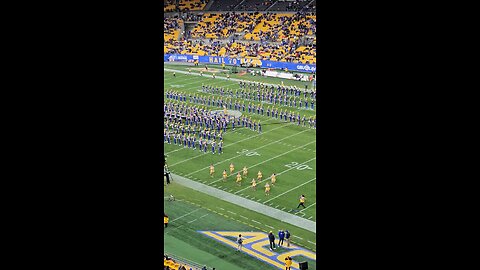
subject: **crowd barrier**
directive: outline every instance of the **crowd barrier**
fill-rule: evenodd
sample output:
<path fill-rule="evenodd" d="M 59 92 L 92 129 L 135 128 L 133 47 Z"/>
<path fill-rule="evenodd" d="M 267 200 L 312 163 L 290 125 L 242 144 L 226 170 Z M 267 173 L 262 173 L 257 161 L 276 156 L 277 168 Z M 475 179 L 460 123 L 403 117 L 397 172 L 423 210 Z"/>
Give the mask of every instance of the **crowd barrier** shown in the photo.
<path fill-rule="evenodd" d="M 184 55 L 180 54 L 164 54 L 164 62 L 193 62 L 197 60 L 201 64 L 222 64 L 234 66 L 240 66 L 240 64 L 251 64 L 257 67 L 263 68 L 282 69 L 282 70 L 287 69 L 290 71 L 294 71 L 312 73 L 316 73 L 316 65 L 310 64 L 294 63 L 263 60 L 247 58 L 236 58 L 213 56 Z"/>

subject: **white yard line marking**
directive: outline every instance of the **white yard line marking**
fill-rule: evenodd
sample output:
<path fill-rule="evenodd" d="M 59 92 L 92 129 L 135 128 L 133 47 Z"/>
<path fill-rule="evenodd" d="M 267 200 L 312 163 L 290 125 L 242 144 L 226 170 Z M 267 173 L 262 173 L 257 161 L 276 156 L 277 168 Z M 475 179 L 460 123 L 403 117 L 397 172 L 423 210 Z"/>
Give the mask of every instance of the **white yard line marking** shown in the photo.
<path fill-rule="evenodd" d="M 311 179 L 304 183 L 294 188 L 280 194 L 266 201 L 267 202 L 268 202 L 283 195 L 292 191 L 296 189 L 313 181 L 316 180 L 316 176 L 315 178 Z"/>
<path fill-rule="evenodd" d="M 274 227 L 270 226 L 265 224 L 265 226 L 269 228 L 274 229 Z"/>
<path fill-rule="evenodd" d="M 226 210 L 220 207 L 216 207 L 222 210 Z"/>
<path fill-rule="evenodd" d="M 293 167 L 288 169 L 287 169 L 281 172 L 277 173 L 277 176 L 289 171 L 297 167 Z M 316 157 L 313 158 L 299 164 L 300 165 L 306 164 L 307 163 L 311 161 L 316 159 Z M 250 187 L 246 187 L 246 188 L 240 190 L 234 193 L 234 194 L 238 194 L 237 193 L 242 191 Z M 271 179 L 271 176 L 267 178 L 264 180 L 268 180 Z"/>
<path fill-rule="evenodd" d="M 298 150 L 298 148 L 300 148 L 304 146 L 300 146 L 298 147 L 293 149 L 276 156 L 273 157 L 263 161 L 252 166 L 250 166 L 250 169 L 264 163 L 276 158 L 283 156 L 291 152 Z M 222 178 L 220 178 L 210 183 L 210 185 L 222 180 Z M 305 146 L 314 143 L 316 143 L 316 141 L 312 141 L 304 145 Z M 247 186 L 246 188 L 245 188 L 241 190 L 236 192 L 239 192 L 248 188 Z M 259 148 L 262 148 L 269 145 L 269 144 L 267 144 L 262 147 Z M 258 147 L 257 149 L 253 149 L 255 150 L 259 149 Z M 233 175 L 232 173 L 230 176 Z M 274 143 L 276 142 L 272 142 Z M 221 161 L 220 163 L 222 163 Z M 234 194 L 236 194 L 235 192 Z"/>
<path fill-rule="evenodd" d="M 235 142 L 224 147 L 225 148 L 247 140 L 251 140 L 257 137 L 275 130 L 289 126 L 292 123 L 289 123 L 289 124 L 278 127 L 264 132 Z M 199 157 L 203 157 L 205 155 L 198 155 L 193 157 L 192 157 L 173 164 L 168 167 L 172 167 L 177 165 L 191 160 Z M 295 133 L 295 134 L 288 136 L 280 140 L 279 141 L 281 141 L 288 138 L 297 135 L 309 130 L 303 130 L 303 131 Z M 240 156 L 243 156 L 245 154 L 241 154 L 239 155 L 234 157 L 218 163 L 213 165 L 217 165 L 220 164 L 224 162 Z M 271 144 L 278 142 L 278 140 L 258 148 L 251 150 L 252 151 L 260 149 L 265 147 Z M 187 176 L 189 176 L 193 174 L 202 170 L 204 169 L 201 169 L 186 175 Z M 173 151 L 177 151 L 182 149 L 184 148 L 179 149 Z M 167 154 L 174 152 L 172 151 L 173 152 L 168 152 Z"/>
<path fill-rule="evenodd" d="M 314 242 L 312 242 L 308 240 L 306 241 L 312 244 L 316 245 L 316 243 Z"/>
<path fill-rule="evenodd" d="M 194 219 L 194 220 L 187 222 L 190 223 L 191 223 L 197 220 L 198 219 Z"/>
<path fill-rule="evenodd" d="M 301 212 L 309 208 L 310 207 L 315 205 L 316 203 L 316 202 L 308 206 L 300 211 L 298 212 Z"/>
<path fill-rule="evenodd" d="M 303 238 L 293 235 L 292 237 L 298 238 L 303 240 Z"/>
<path fill-rule="evenodd" d="M 194 210 L 188 213 L 177 218 L 170 221 L 171 222 L 175 221 L 191 214 L 195 212 L 200 210 L 200 208 L 195 210 Z"/>
<path fill-rule="evenodd" d="M 233 214 L 233 215 L 237 215 L 237 214 L 228 210 L 227 211 L 227 212 Z"/>
<path fill-rule="evenodd" d="M 199 218 L 199 219 L 204 217 L 210 214 L 208 214 L 208 213 L 200 217 Z"/>
<path fill-rule="evenodd" d="M 251 221 L 259 224 L 263 224 L 255 220 L 251 219 L 250 218 Z"/>
<path fill-rule="evenodd" d="M 283 207 L 281 210 L 283 211 L 283 210 L 287 208 Z"/>
<path fill-rule="evenodd" d="M 241 217 L 248 220 L 248 218 L 244 216 L 240 215 L 239 216 Z"/>

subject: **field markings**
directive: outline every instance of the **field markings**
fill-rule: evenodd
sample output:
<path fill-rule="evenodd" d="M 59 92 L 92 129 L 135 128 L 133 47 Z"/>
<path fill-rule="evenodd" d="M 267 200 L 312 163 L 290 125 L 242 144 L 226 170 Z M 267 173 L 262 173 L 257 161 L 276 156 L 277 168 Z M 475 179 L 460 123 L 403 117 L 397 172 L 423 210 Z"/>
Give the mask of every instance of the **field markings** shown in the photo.
<path fill-rule="evenodd" d="M 220 207 L 216 207 L 222 210 L 226 210 Z"/>
<path fill-rule="evenodd" d="M 226 211 L 234 215 L 238 215 L 237 214 L 228 210 Z"/>
<path fill-rule="evenodd" d="M 281 210 L 283 211 L 283 210 L 287 208 L 285 207 L 284 206 Z"/>
<path fill-rule="evenodd" d="M 295 235 L 291 236 L 297 238 L 304 240 L 304 239 Z"/>
<path fill-rule="evenodd" d="M 317 177 L 313 178 L 302 184 L 297 186 L 297 187 L 294 188 L 286 191 L 264 202 L 268 202 L 276 198 L 280 197 L 280 196 L 290 192 L 296 189 L 313 181 L 317 179 L 315 178 Z"/>
<path fill-rule="evenodd" d="M 280 126 L 273 129 L 268 130 L 259 134 L 240 140 L 230 144 L 226 145 L 222 148 L 226 148 L 235 144 L 250 140 L 267 133 L 269 133 L 273 131 L 278 129 L 283 128 L 289 125 L 288 122 L 286 125 Z M 199 157 L 203 157 L 202 152 L 202 154 L 180 161 L 169 166 L 170 167 L 176 166 L 177 165 L 188 161 Z M 167 155 L 180 150 L 185 149 L 181 147 L 180 148 L 166 153 Z M 307 131 L 309 129 L 307 129 L 303 131 Z"/>
<path fill-rule="evenodd" d="M 281 154 L 268 159 L 253 165 L 249 167 L 252 168 L 269 161 L 276 158 L 283 156 L 289 153 L 297 150 L 300 148 L 313 143 L 316 143 L 316 141 L 312 141 L 302 146 L 300 146 L 288 151 Z M 261 147 L 254 149 L 255 150 L 265 147 L 276 142 L 272 142 Z M 209 184 L 210 185 L 222 180 L 222 178 L 221 178 L 214 181 Z M 235 175 L 235 171 L 234 173 L 229 175 L 230 176 Z M 244 190 L 250 187 L 248 186 L 245 188 L 241 190 Z M 219 163 L 222 163 L 228 160 L 230 159 L 228 159 L 221 162 Z M 236 173 L 240 172 L 242 171 L 239 171 Z M 283 138 L 286 139 L 287 137 Z M 290 135 L 289 137 L 291 137 Z M 242 156 L 241 154 L 240 156 Z M 232 157 L 231 159 L 233 159 Z M 236 194 L 235 192 L 234 194 Z"/>
<path fill-rule="evenodd" d="M 191 223 L 197 220 L 198 219 L 195 219 L 193 220 L 186 223 Z"/>
<path fill-rule="evenodd" d="M 301 212 L 316 204 L 316 202 L 308 206 L 300 211 Z"/>
<path fill-rule="evenodd" d="M 264 224 L 265 226 L 269 228 L 274 229 L 274 227 Z"/>
<path fill-rule="evenodd" d="M 255 220 L 251 219 L 250 218 L 251 221 L 256 223 L 259 224 L 263 224 Z"/>
<path fill-rule="evenodd" d="M 170 221 L 171 222 L 178 220 L 195 212 L 200 210 L 201 208 L 194 210 L 188 213 L 177 218 Z"/>
<path fill-rule="evenodd" d="M 239 216 L 241 217 L 248 220 L 248 218 L 244 216 L 240 215 Z"/>
<path fill-rule="evenodd" d="M 314 242 L 312 242 L 308 240 L 306 241 L 312 244 L 316 245 L 316 243 Z"/>
<path fill-rule="evenodd" d="M 292 167 L 276 174 L 277 176 L 289 171 L 293 169 L 295 169 L 295 167 Z M 299 165 L 303 165 L 317 158 L 315 157 L 313 158 L 308 160 L 299 164 Z M 242 191 L 250 187 L 246 187 L 246 188 L 240 190 L 234 193 L 234 194 L 238 194 L 237 193 Z M 271 176 L 267 178 L 264 180 L 268 180 L 271 179 Z M 254 165 L 255 166 L 258 164 Z"/>
<path fill-rule="evenodd" d="M 230 160 L 243 156 L 245 154 L 240 154 L 234 157 L 215 163 L 214 166 L 218 165 Z M 187 177 L 201 171 L 209 168 L 209 166 L 203 168 L 190 173 L 184 176 Z M 274 142 L 266 144 L 260 147 L 251 150 L 249 151 L 254 151 L 268 146 L 272 144 L 277 143 L 277 141 L 274 141 Z M 298 135 L 306 131 L 302 131 L 283 138 L 282 140 Z M 200 156 L 197 156 L 192 158 L 186 159 L 180 162 L 175 163 L 179 164 Z M 302 146 L 301 147 L 314 143 L 316 143 L 316 141 L 312 141 L 312 142 L 306 144 Z M 295 148 L 281 155 L 283 155 L 293 151 L 297 149 Z M 211 184 L 223 179 L 224 178 L 220 178 L 220 179 L 210 183 Z M 246 139 L 249 139 L 254 138 L 255 136 L 251 137 Z M 229 175 L 230 176 L 231 176 L 235 174 L 235 172 Z M 170 167 L 172 166 L 174 165 L 170 165 Z M 278 128 L 283 128 L 281 127 L 280 127 Z M 255 165 L 260 165 L 258 164 L 257 164 Z"/>

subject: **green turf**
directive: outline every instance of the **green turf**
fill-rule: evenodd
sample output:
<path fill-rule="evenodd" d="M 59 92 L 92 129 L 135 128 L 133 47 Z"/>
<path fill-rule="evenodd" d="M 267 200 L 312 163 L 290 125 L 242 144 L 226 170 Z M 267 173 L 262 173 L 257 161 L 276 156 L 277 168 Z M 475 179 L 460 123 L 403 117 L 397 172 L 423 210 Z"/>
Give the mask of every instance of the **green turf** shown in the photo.
<path fill-rule="evenodd" d="M 212 155 L 210 150 L 205 154 L 194 150 L 174 145 L 164 144 L 168 164 L 172 172 L 185 177 L 270 206 L 316 222 L 316 130 L 287 123 L 269 117 L 246 113 L 250 118 L 261 121 L 263 129 L 262 134 L 241 127 L 233 131 L 229 129 L 224 136 L 224 155 Z M 242 230 L 268 232 L 273 226 L 275 231 L 287 228 L 293 235 L 292 242 L 307 249 L 316 251 L 315 233 L 302 229 L 272 218 L 176 184 L 175 180 L 165 191 L 166 195 L 172 194 L 184 201 L 166 202 L 165 209 L 171 220 L 193 211 L 197 211 L 170 223 L 165 244 L 165 250 L 175 251 L 176 255 L 221 269 L 229 269 L 228 264 L 245 269 L 277 269 L 270 265 L 244 254 L 235 254 L 233 249 L 198 233 L 197 230 L 228 231 Z M 164 88 L 188 94 L 211 95 L 199 92 L 202 84 L 222 86 L 233 90 L 238 89 L 238 82 L 216 78 L 196 76 L 177 72 L 175 79 L 172 72 L 164 71 Z M 277 185 L 271 189 L 270 197 L 265 195 L 263 186 L 266 180 L 259 184 L 254 192 L 249 186 L 250 181 L 255 177 L 259 169 L 263 172 L 263 179 L 269 178 L 273 172 L 277 173 Z M 267 83 L 280 84 L 282 79 L 245 75 L 231 74 L 232 78 L 238 77 L 243 80 L 262 81 Z M 247 165 L 249 174 L 240 187 L 235 184 L 235 174 Z M 233 162 L 236 170 L 224 183 L 221 175 L 224 168 L 229 172 L 228 167 Z M 276 106 L 289 111 L 299 111 L 301 115 L 311 116 L 315 115 L 316 110 L 297 110 L 290 107 Z M 303 193 L 307 199 L 305 210 L 297 210 L 298 198 Z M 186 70 L 190 67 L 183 65 L 166 65 L 167 69 Z M 227 211 L 258 221 L 260 224 L 246 222 Z M 285 85 L 296 85 L 303 90 L 305 83 L 283 80 Z M 192 246 L 192 252 L 184 251 L 188 248 L 174 248 L 176 242 Z M 208 166 L 215 163 L 215 177 L 210 178 Z M 306 259 L 309 263 L 309 268 L 315 269 L 315 261 Z M 201 106 L 216 110 L 220 108 Z M 211 255 L 202 256 L 202 251 Z M 165 99 L 166 103 L 174 101 Z M 187 222 L 196 219 L 192 224 Z M 226 264 L 221 268 L 216 266 Z"/>
<path fill-rule="evenodd" d="M 226 66 L 226 69 L 220 72 L 215 74 L 219 76 L 225 77 L 227 73 L 230 74 L 230 77 L 254 82 L 262 82 L 266 83 L 279 84 L 283 81 L 285 86 L 296 86 L 304 90 L 306 82 L 307 83 L 309 91 L 312 87 L 312 83 L 310 82 L 299 81 L 270 77 L 254 76 L 250 74 L 240 75 L 237 73 L 230 73 L 231 66 Z M 165 65 L 165 68 L 172 69 L 187 71 L 190 67 L 192 73 L 199 73 L 199 70 L 194 68 L 201 68 L 204 74 L 211 74 L 210 72 L 206 72 L 202 69 L 206 66 L 202 65 L 198 67 L 194 67 L 193 64 L 189 65 L 181 64 L 173 64 L 169 63 Z M 221 70 L 222 69 L 220 65 L 210 65 L 209 63 L 208 68 L 212 68 Z M 307 73 L 295 72 L 291 72 L 294 74 L 305 74 Z M 238 71 L 243 70 L 245 68 L 238 68 Z M 262 70 L 259 68 L 252 68 L 255 70 Z"/>
<path fill-rule="evenodd" d="M 300 216 L 315 221 L 316 217 L 315 211 L 316 193 L 316 130 L 277 120 L 270 117 L 246 113 L 253 119 L 261 120 L 264 132 L 260 134 L 245 128 L 238 128 L 234 131 L 229 130 L 224 136 L 224 155 L 213 155 L 208 150 L 206 155 L 198 150 L 187 149 L 176 145 L 164 143 L 168 163 L 172 172 L 203 183 L 231 192 L 249 199 L 253 197 L 255 201 L 264 202 L 268 205 Z M 164 85 L 167 89 L 172 88 L 180 92 L 207 95 L 198 92 L 202 84 L 231 85 L 227 86 L 232 89 L 238 88 L 238 82 L 195 76 L 184 74 L 179 74 L 174 78 L 171 72 L 165 72 Z M 263 179 L 270 177 L 274 171 L 277 175 L 277 185 L 271 189 L 270 197 L 265 197 L 263 189 L 264 182 L 260 183 L 256 192 L 246 187 L 259 170 L 263 172 Z M 234 184 L 236 172 L 240 170 L 246 165 L 249 170 L 249 175 L 240 188 Z M 229 172 L 228 167 L 232 161 L 235 166 L 235 175 L 229 176 L 228 182 L 224 183 L 221 178 L 221 173 L 225 169 Z M 300 194 L 305 194 L 307 199 L 306 204 L 309 208 L 295 212 Z M 216 173 L 214 178 L 210 177 L 208 168 L 211 163 L 215 164 Z M 301 115 L 305 114 L 309 116 L 315 115 L 315 111 L 300 110 Z M 292 108 L 285 107 L 292 111 L 298 111 Z M 220 109 L 217 107 L 208 107 L 212 109 Z M 173 102 L 173 100 L 166 100 L 166 102 Z"/>
<path fill-rule="evenodd" d="M 303 239 L 293 238 L 291 242 L 315 252 L 315 246 L 306 240 L 314 240 L 316 234 L 244 208 L 215 198 L 180 185 L 174 182 L 164 189 L 166 197 L 171 194 L 177 198 L 175 202 L 165 201 L 165 211 L 170 217 L 169 227 L 165 229 L 165 242 L 164 246 L 166 253 L 175 255 L 219 269 L 277 269 L 275 267 L 242 253 L 236 253 L 234 249 L 198 233 L 197 231 L 248 231 L 267 232 L 271 230 L 287 229 L 294 235 Z M 245 216 L 260 223 L 254 223 L 239 216 Z M 315 270 L 315 261 L 309 261 L 309 266 Z M 226 268 L 230 265 L 234 265 L 241 268 Z M 265 225 L 272 227 L 276 229 L 269 228 Z"/>

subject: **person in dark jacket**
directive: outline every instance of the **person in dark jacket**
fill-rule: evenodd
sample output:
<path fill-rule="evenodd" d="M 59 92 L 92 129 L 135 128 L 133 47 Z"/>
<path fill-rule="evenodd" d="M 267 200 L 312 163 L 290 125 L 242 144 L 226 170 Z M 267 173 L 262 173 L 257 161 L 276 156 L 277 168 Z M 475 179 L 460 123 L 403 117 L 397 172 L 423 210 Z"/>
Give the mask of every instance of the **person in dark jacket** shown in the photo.
<path fill-rule="evenodd" d="M 291 236 L 289 231 L 287 230 L 285 230 L 285 236 L 287 244 L 287 247 L 290 247 L 290 236 Z"/>
<path fill-rule="evenodd" d="M 279 235 L 279 239 L 278 246 L 282 246 L 284 241 L 285 233 L 283 230 L 279 230 L 278 235 Z"/>
<path fill-rule="evenodd" d="M 273 233 L 271 232 L 273 231 L 270 231 L 268 236 L 269 238 L 270 245 L 270 249 L 271 251 L 275 249 L 276 249 L 275 242 L 275 237 Z"/>

